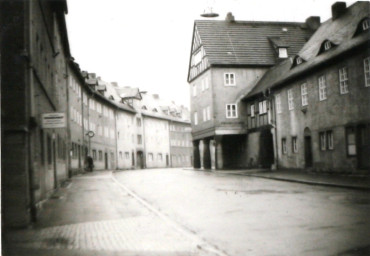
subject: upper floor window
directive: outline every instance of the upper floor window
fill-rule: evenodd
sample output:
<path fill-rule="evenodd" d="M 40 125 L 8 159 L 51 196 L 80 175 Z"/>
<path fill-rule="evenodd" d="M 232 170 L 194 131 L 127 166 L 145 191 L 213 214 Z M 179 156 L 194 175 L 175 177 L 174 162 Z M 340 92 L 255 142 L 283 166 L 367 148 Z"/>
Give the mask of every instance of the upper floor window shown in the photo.
<path fill-rule="evenodd" d="M 282 113 L 281 102 L 281 96 L 282 95 L 278 94 L 276 96 L 276 109 L 277 113 Z"/>
<path fill-rule="evenodd" d="M 364 59 L 364 66 L 365 82 L 365 86 L 368 87 L 370 86 L 370 57 L 368 57 Z"/>
<path fill-rule="evenodd" d="M 324 48 L 325 50 L 329 50 L 332 46 L 331 42 L 330 41 L 326 41 L 324 44 Z"/>
<path fill-rule="evenodd" d="M 294 108 L 294 102 L 293 89 L 289 89 L 287 92 L 288 98 L 288 108 L 289 110 L 293 110 Z"/>
<path fill-rule="evenodd" d="M 347 67 L 342 67 L 344 68 L 339 69 L 339 80 L 340 94 L 344 94 L 348 93 L 348 72 Z"/>
<path fill-rule="evenodd" d="M 288 56 L 287 48 L 281 48 L 283 47 L 279 48 L 278 47 L 279 53 L 279 58 L 287 58 Z"/>
<path fill-rule="evenodd" d="M 224 76 L 224 82 L 225 86 L 235 86 L 235 74 L 233 73 L 225 73 Z"/>
<path fill-rule="evenodd" d="M 205 80 L 205 89 L 207 90 L 209 88 L 209 84 L 208 77 L 207 77 L 203 80 Z"/>
<path fill-rule="evenodd" d="M 142 123 L 141 118 L 136 118 L 136 122 L 138 127 L 141 127 Z"/>
<path fill-rule="evenodd" d="M 301 57 L 297 57 L 296 60 L 296 64 L 298 65 L 302 63 L 303 61 Z"/>
<path fill-rule="evenodd" d="M 303 83 L 301 86 L 301 90 L 302 102 L 302 106 L 307 106 L 308 104 L 308 96 L 307 83 Z"/>
<path fill-rule="evenodd" d="M 210 107 L 209 105 L 206 109 L 207 120 L 211 120 L 211 114 Z"/>
<path fill-rule="evenodd" d="M 229 118 L 235 118 L 239 117 L 237 115 L 237 105 L 235 104 L 226 104 L 226 117 Z"/>
<path fill-rule="evenodd" d="M 369 29 L 370 21 L 369 19 L 365 19 L 362 23 L 362 27 L 364 31 Z"/>
<path fill-rule="evenodd" d="M 326 99 L 327 99 L 326 82 L 325 76 L 321 76 L 318 78 L 319 88 L 319 100 L 322 101 Z"/>
<path fill-rule="evenodd" d="M 255 106 L 253 103 L 250 107 L 251 113 L 251 117 L 254 117 L 255 115 Z"/>
<path fill-rule="evenodd" d="M 198 123 L 198 113 L 196 112 L 194 112 L 194 125 L 197 125 Z"/>
<path fill-rule="evenodd" d="M 287 145 L 286 138 L 282 138 L 282 154 L 287 154 Z"/>
<path fill-rule="evenodd" d="M 197 91 L 196 84 L 193 84 L 193 85 L 192 89 L 193 93 L 194 98 L 197 94 Z"/>
<path fill-rule="evenodd" d="M 137 144 L 141 145 L 142 143 L 142 135 L 137 135 Z"/>
<path fill-rule="evenodd" d="M 267 113 L 267 101 L 265 100 L 260 102 L 259 103 L 259 113 L 260 115 L 263 114 Z"/>

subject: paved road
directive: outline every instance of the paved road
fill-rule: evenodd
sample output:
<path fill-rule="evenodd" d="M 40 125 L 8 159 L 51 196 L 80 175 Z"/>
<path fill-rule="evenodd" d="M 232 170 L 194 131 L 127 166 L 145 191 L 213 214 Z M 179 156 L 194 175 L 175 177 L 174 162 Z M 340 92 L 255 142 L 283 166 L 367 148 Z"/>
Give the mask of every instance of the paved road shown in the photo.
<path fill-rule="evenodd" d="M 220 252 L 230 256 L 253 255 L 275 256 L 280 255 L 313 255 L 317 256 L 340 255 L 368 255 L 370 248 L 370 193 L 337 188 L 322 187 L 247 177 L 177 169 L 158 169 L 156 170 L 142 170 L 118 172 L 113 175 L 127 190 L 146 204 L 155 209 L 182 228 L 198 237 Z"/>

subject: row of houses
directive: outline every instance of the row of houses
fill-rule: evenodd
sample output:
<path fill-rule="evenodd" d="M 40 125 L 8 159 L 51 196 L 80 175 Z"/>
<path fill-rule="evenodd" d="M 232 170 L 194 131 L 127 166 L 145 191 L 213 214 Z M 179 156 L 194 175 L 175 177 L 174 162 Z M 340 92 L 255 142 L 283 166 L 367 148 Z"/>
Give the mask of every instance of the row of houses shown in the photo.
<path fill-rule="evenodd" d="M 290 168 L 297 169 L 308 168 L 318 171 L 333 172 L 368 173 L 370 166 L 370 114 L 370 63 L 369 34 L 370 14 L 369 2 L 359 1 L 348 7 L 343 1 L 332 4 L 332 17 L 321 24 L 320 17 L 314 16 L 307 18 L 305 22 L 272 22 L 238 21 L 229 13 L 225 20 L 197 20 L 194 24 L 193 40 L 188 74 L 191 96 L 191 108 L 195 167 L 224 169 L 231 168 Z"/>
<path fill-rule="evenodd" d="M 71 176 L 83 170 L 86 157 L 90 155 L 94 160 L 95 169 L 129 169 L 184 166 L 191 166 L 192 160 L 191 129 L 189 119 L 189 112 L 186 108 L 164 100 L 155 95 L 140 91 L 138 88 L 119 87 L 117 83 L 109 83 L 92 73 L 82 71 L 71 55 L 65 17 L 68 12 L 66 0 L 24 0 L 20 1 L 0 1 L 1 47 L 1 83 L 2 89 L 1 100 L 2 184 L 2 219 L 3 227 L 25 226 L 37 219 L 37 215 L 46 199 Z"/>

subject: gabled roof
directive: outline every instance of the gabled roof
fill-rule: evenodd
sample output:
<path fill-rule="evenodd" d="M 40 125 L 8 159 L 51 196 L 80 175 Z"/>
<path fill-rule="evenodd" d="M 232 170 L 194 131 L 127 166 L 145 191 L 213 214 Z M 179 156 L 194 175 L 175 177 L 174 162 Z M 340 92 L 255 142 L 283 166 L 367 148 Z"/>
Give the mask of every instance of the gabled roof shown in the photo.
<path fill-rule="evenodd" d="M 312 36 L 309 40 L 297 54 L 305 60 L 308 60 L 315 57 L 319 53 L 322 43 L 327 40 L 337 45 L 341 44 L 343 41 L 350 40 L 353 36 L 355 32 L 360 21 L 364 18 L 369 16 L 370 3 L 363 1 L 359 1 L 347 8 L 345 13 L 344 13 L 339 17 L 335 19 L 330 19 L 323 23 Z"/>
<path fill-rule="evenodd" d="M 242 91 L 240 95 L 238 95 L 237 100 L 246 99 L 254 97 L 261 94 L 271 88 L 282 85 L 286 81 L 293 79 L 297 76 L 316 68 L 330 60 L 337 57 L 346 52 L 354 48 L 368 43 L 370 39 L 370 33 L 366 32 L 360 35 L 353 37 L 357 29 L 359 23 L 366 17 L 370 16 L 370 3 L 361 1 L 354 4 L 346 9 L 348 10 L 335 20 L 330 19 L 322 24 L 319 28 L 298 54 L 300 56 L 307 61 L 299 65 L 293 66 L 293 58 L 288 59 L 269 69 L 264 75 L 256 84 L 252 90 L 248 91 Z M 337 46 L 321 54 L 317 55 L 321 48 L 323 42 L 328 40 L 338 45 Z"/>
<path fill-rule="evenodd" d="M 305 23 L 289 22 L 268 22 L 246 21 L 238 21 L 198 20 L 195 23 L 196 31 L 198 31 L 201 41 L 206 53 L 208 60 L 211 65 L 274 65 L 276 62 L 276 55 L 275 51 L 271 45 L 269 38 L 279 38 L 280 41 L 289 42 L 289 55 L 295 55 L 312 34 L 312 30 L 308 29 Z"/>

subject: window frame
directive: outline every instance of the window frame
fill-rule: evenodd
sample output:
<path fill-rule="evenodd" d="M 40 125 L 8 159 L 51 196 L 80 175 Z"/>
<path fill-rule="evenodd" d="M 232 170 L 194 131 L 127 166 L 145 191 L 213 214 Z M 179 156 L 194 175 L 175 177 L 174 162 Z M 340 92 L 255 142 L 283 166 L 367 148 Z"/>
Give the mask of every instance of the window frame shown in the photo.
<path fill-rule="evenodd" d="M 194 124 L 194 125 L 198 125 L 198 114 L 196 110 L 193 114 Z"/>
<path fill-rule="evenodd" d="M 370 57 L 368 57 L 363 60 L 364 70 L 365 86 L 366 87 L 370 87 Z"/>
<path fill-rule="evenodd" d="M 238 111 L 237 104 L 226 104 L 226 118 L 231 119 L 239 118 L 238 117 Z M 231 108 L 235 107 L 235 109 L 234 110 Z M 230 107 L 230 110 L 228 110 L 228 107 Z"/>
<path fill-rule="evenodd" d="M 252 104 L 250 105 L 251 117 L 255 117 L 255 104 Z"/>
<path fill-rule="evenodd" d="M 298 153 L 298 143 L 297 136 L 293 136 L 292 139 L 292 152 L 294 153 Z"/>
<path fill-rule="evenodd" d="M 288 104 L 288 109 L 290 110 L 294 110 L 294 99 L 293 88 L 291 88 L 287 90 Z"/>
<path fill-rule="evenodd" d="M 305 83 L 301 84 L 301 102 L 303 107 L 306 106 L 308 106 L 308 86 L 306 81 Z"/>
<path fill-rule="evenodd" d="M 323 101 L 327 99 L 327 93 L 326 76 L 324 75 L 322 75 L 318 77 L 318 81 L 319 97 L 319 101 Z"/>
<path fill-rule="evenodd" d="M 341 95 L 350 93 L 349 92 L 348 87 L 348 68 L 346 66 L 341 68 L 338 71 L 339 81 L 339 85 L 340 93 Z"/>
<path fill-rule="evenodd" d="M 280 114 L 282 113 L 281 99 L 281 95 L 279 92 L 278 95 L 277 93 L 275 97 L 276 109 L 277 113 Z"/>
<path fill-rule="evenodd" d="M 370 25 L 370 20 L 368 19 L 366 19 L 362 21 L 362 27 L 363 31 L 365 31 L 369 29 Z"/>
<path fill-rule="evenodd" d="M 285 155 L 287 154 L 287 140 L 285 137 L 281 139 L 281 146 L 282 154 Z"/>
<path fill-rule="evenodd" d="M 345 131 L 346 147 L 347 157 L 356 157 L 357 155 L 357 139 L 356 128 L 353 126 L 350 126 L 346 127 Z M 353 143 L 349 141 L 349 135 L 353 135 Z M 352 146 L 354 150 L 354 153 L 351 153 L 350 150 L 350 146 Z"/>
<path fill-rule="evenodd" d="M 228 73 L 224 73 L 224 86 L 236 86 L 236 78 L 235 73 L 230 72 Z M 231 84 L 231 79 L 232 79 L 232 83 Z M 231 77 L 232 75 L 232 78 Z"/>
<path fill-rule="evenodd" d="M 279 58 L 288 58 L 288 51 L 286 47 L 279 47 L 278 50 Z"/>

